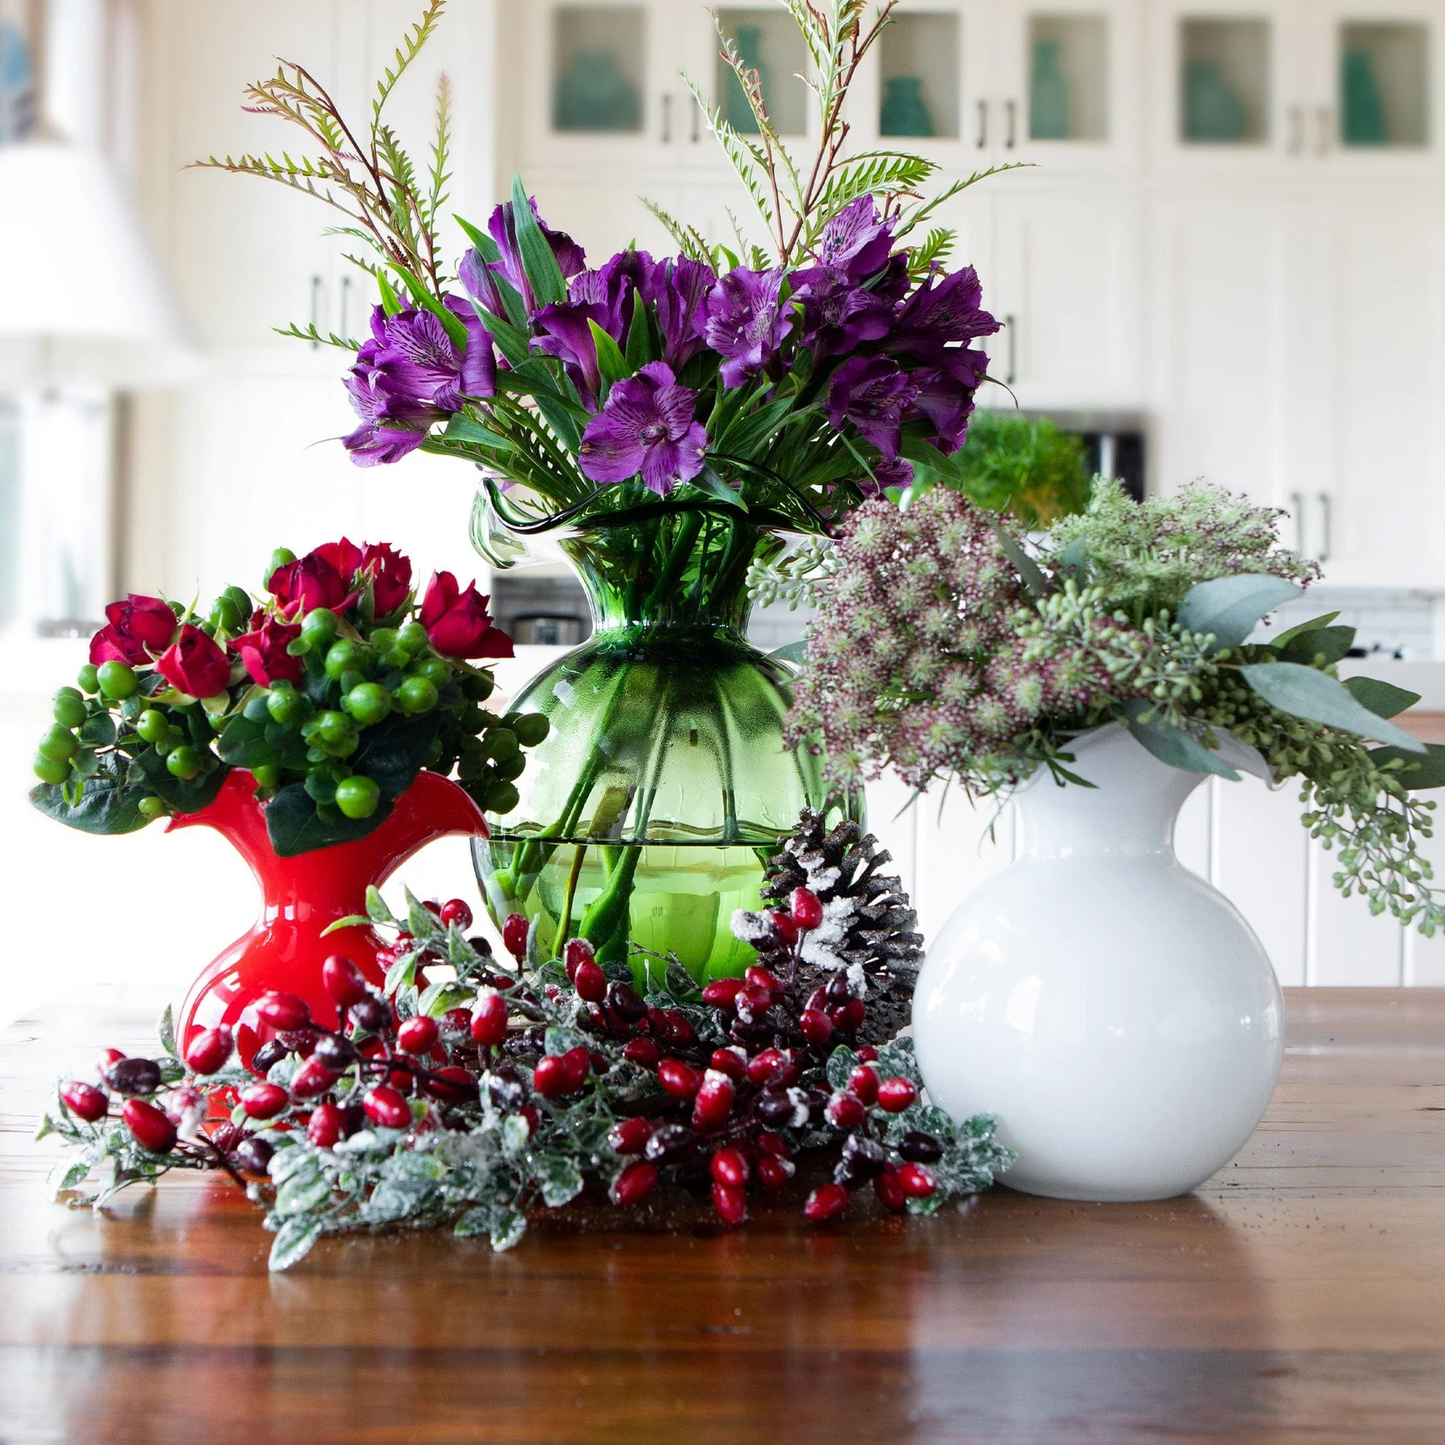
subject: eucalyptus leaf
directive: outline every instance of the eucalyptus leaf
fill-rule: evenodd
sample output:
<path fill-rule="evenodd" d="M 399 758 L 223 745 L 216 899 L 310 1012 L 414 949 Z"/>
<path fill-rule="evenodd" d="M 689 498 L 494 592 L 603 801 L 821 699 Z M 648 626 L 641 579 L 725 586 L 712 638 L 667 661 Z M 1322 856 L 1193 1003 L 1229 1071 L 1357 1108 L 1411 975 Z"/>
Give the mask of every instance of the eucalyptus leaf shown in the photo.
<path fill-rule="evenodd" d="M 1360 703 L 1344 685 L 1324 672 L 1297 663 L 1276 662 L 1242 666 L 1239 671 L 1253 691 L 1266 702 L 1284 712 L 1348 732 L 1398 746 L 1412 753 L 1425 754 L 1427 747 L 1402 729 L 1376 715 Z"/>
<path fill-rule="evenodd" d="M 1421 702 L 1421 695 L 1382 681 L 1361 676 L 1343 679 L 1344 686 L 1356 700 L 1373 713 L 1382 718 L 1392 718 Z"/>
<path fill-rule="evenodd" d="M 1235 648 L 1244 642 L 1260 618 L 1282 603 L 1302 593 L 1296 584 L 1268 574 L 1238 574 L 1196 584 L 1186 595 L 1180 605 L 1175 620 L 1194 634 L 1214 634 L 1216 651 Z"/>
<path fill-rule="evenodd" d="M 1232 781 L 1240 781 L 1240 774 L 1191 734 L 1183 729 L 1162 723 L 1151 715 L 1151 705 L 1145 700 L 1137 699 L 1121 705 L 1119 711 L 1133 737 L 1154 756 L 1171 767 L 1188 772 L 1217 775 Z"/>
<path fill-rule="evenodd" d="M 801 665 L 805 657 L 808 644 L 806 638 L 782 646 L 767 653 L 768 659 L 797 665 Z"/>
<path fill-rule="evenodd" d="M 1345 656 L 1354 642 L 1355 628 L 1343 626 L 1328 626 L 1311 630 L 1293 639 L 1284 647 L 1274 644 L 1282 660 L 1298 662 L 1315 667 L 1331 666 Z"/>
<path fill-rule="evenodd" d="M 1042 571 L 1008 530 L 998 522 L 990 518 L 990 524 L 995 532 L 1001 549 L 1013 564 L 1027 590 L 1035 597 L 1044 597 L 1049 591 L 1049 584 Z"/>
<path fill-rule="evenodd" d="M 1404 763 L 1398 774 L 1399 781 L 1410 791 L 1424 790 L 1445 786 L 1445 745 L 1427 744 L 1427 755 L 1422 758 L 1419 754 L 1390 746 L 1370 750 L 1370 757 L 1380 766 L 1398 760 Z"/>
<path fill-rule="evenodd" d="M 1280 650 L 1297 638 L 1308 632 L 1329 626 L 1341 613 L 1335 611 L 1296 625 L 1270 641 L 1269 645 Z"/>

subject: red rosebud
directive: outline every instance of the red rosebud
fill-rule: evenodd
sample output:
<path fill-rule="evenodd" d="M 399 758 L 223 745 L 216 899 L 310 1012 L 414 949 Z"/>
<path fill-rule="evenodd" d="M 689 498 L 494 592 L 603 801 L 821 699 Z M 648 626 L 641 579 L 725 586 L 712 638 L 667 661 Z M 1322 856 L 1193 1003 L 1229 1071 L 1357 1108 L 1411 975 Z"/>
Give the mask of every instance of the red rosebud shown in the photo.
<path fill-rule="evenodd" d="M 494 990 L 484 990 L 478 997 L 470 1018 L 470 1031 L 472 1039 L 481 1047 L 494 1047 L 504 1040 L 507 1032 L 508 1010 L 506 999 Z"/>
<path fill-rule="evenodd" d="M 94 635 L 90 643 L 89 660 L 94 666 L 110 660 L 119 660 L 133 666 L 147 665 L 169 645 L 176 632 L 177 618 L 170 606 L 161 599 L 130 593 L 127 600 L 114 602 L 106 607 L 107 625 Z"/>
<path fill-rule="evenodd" d="M 702 1075 L 681 1060 L 667 1057 L 660 1062 L 658 1069 L 659 1081 L 666 1092 L 675 1098 L 685 1100 L 690 1099 L 697 1093 L 702 1081 Z"/>
<path fill-rule="evenodd" d="M 601 1002 L 606 995 L 607 979 L 602 969 L 595 961 L 587 960 L 580 964 L 576 971 L 573 982 L 578 996 L 590 1002 Z"/>
<path fill-rule="evenodd" d="M 826 1043 L 832 1035 L 833 1025 L 826 1013 L 816 1009 L 806 1009 L 799 1016 L 799 1025 L 807 1041 L 815 1046 L 820 1046 Z"/>
<path fill-rule="evenodd" d="M 461 899 L 452 899 L 442 906 L 438 916 L 443 925 L 455 924 L 463 931 L 471 927 L 473 920 L 473 914 L 467 903 Z"/>
<path fill-rule="evenodd" d="M 310 1021 L 309 1008 L 301 998 L 292 993 L 281 991 L 272 991 L 263 995 L 256 1005 L 256 1011 L 261 1020 L 279 1032 L 287 1032 L 304 1028 Z"/>
<path fill-rule="evenodd" d="M 777 1189 L 786 1185 L 796 1172 L 796 1167 L 791 1160 L 772 1154 L 765 1154 L 760 1157 L 757 1164 L 757 1176 L 760 1183 L 766 1188 Z"/>
<path fill-rule="evenodd" d="M 354 604 L 356 596 L 351 585 L 362 559 L 362 551 L 343 537 L 339 542 L 327 544 L 276 570 L 267 582 L 268 589 L 292 616 L 302 615 L 318 607 L 341 611 Z"/>
<path fill-rule="evenodd" d="M 289 1091 L 297 1098 L 312 1098 L 327 1092 L 335 1083 L 339 1076 L 323 1066 L 319 1060 L 313 1056 L 306 1059 L 292 1078 Z"/>
<path fill-rule="evenodd" d="M 625 1059 L 643 1068 L 651 1069 L 658 1065 L 661 1055 L 657 1044 L 649 1038 L 634 1038 L 624 1046 L 622 1052 Z"/>
<path fill-rule="evenodd" d="M 893 1077 L 884 1080 L 879 1084 L 877 1102 L 880 1107 L 889 1113 L 899 1113 L 910 1107 L 917 1100 L 917 1089 L 911 1081 L 902 1077 Z"/>
<path fill-rule="evenodd" d="M 879 1077 L 876 1069 L 866 1064 L 859 1064 L 850 1071 L 847 1083 L 847 1088 L 860 1099 L 865 1106 L 871 1106 L 878 1100 L 879 1084 Z"/>
<path fill-rule="evenodd" d="M 742 1188 L 714 1182 L 712 1186 L 711 1195 L 715 1211 L 727 1225 L 737 1225 L 743 1222 L 746 1217 L 746 1191 Z"/>
<path fill-rule="evenodd" d="M 633 1117 L 619 1121 L 608 1133 L 608 1144 L 618 1155 L 632 1155 L 640 1153 L 654 1130 L 654 1126 L 650 1120 L 640 1117 Z"/>
<path fill-rule="evenodd" d="M 259 686 L 268 687 L 283 679 L 295 685 L 302 681 L 304 670 L 302 658 L 288 654 L 287 647 L 301 635 L 301 625 L 283 622 L 268 616 L 258 630 L 233 638 L 229 645 L 240 657 L 252 681 Z"/>
<path fill-rule="evenodd" d="M 422 603 L 420 618 L 433 648 L 444 656 L 456 658 L 489 658 L 512 657 L 514 653 L 511 637 L 493 625 L 487 606 L 490 598 L 477 594 L 474 581 L 462 592 L 454 575 L 448 571 L 432 574 Z"/>
<path fill-rule="evenodd" d="M 634 1205 L 651 1192 L 658 1182 L 659 1174 L 656 1166 L 649 1162 L 639 1160 L 630 1164 L 619 1174 L 610 1187 L 609 1194 L 614 1204 L 623 1207 Z"/>
<path fill-rule="evenodd" d="M 412 576 L 412 565 L 409 558 L 395 550 L 389 543 L 366 545 L 357 570 L 372 584 L 375 617 L 381 619 L 396 611 L 405 602 L 410 591 Z"/>
<path fill-rule="evenodd" d="M 793 921 L 800 931 L 809 931 L 817 928 L 823 920 L 823 910 L 822 905 L 816 894 L 803 886 L 794 890 L 791 896 L 790 904 Z"/>
<path fill-rule="evenodd" d="M 94 1122 L 107 1114 L 109 1101 L 107 1095 L 99 1089 L 80 1081 L 73 1081 L 61 1089 L 60 1096 L 68 1110 L 86 1122 Z"/>
<path fill-rule="evenodd" d="M 289 1105 L 289 1098 L 286 1090 L 277 1085 L 266 1083 L 258 1083 L 243 1090 L 239 1096 L 240 1102 L 248 1117 L 259 1120 L 267 1120 L 281 1113 Z"/>
<path fill-rule="evenodd" d="M 804 1207 L 804 1216 L 811 1223 L 829 1222 L 841 1216 L 847 1209 L 849 1202 L 848 1192 L 843 1186 L 835 1182 L 828 1182 L 813 1190 L 808 1197 Z"/>
<path fill-rule="evenodd" d="M 185 1052 L 185 1062 L 194 1073 L 205 1075 L 214 1074 L 222 1068 L 231 1056 L 234 1048 L 234 1041 L 231 1029 L 223 1025 L 219 1028 L 203 1030 L 192 1039 Z"/>
<path fill-rule="evenodd" d="M 368 995 L 366 979 L 359 967 L 351 960 L 340 954 L 333 954 L 324 961 L 322 971 L 323 985 L 329 997 L 341 1008 L 348 1008 L 358 1003 Z"/>
<path fill-rule="evenodd" d="M 313 1112 L 307 1126 L 307 1136 L 310 1143 L 317 1148 L 330 1148 L 342 1138 L 345 1130 L 345 1114 L 337 1105 L 328 1103 L 318 1106 Z"/>
<path fill-rule="evenodd" d="M 899 1182 L 897 1168 L 890 1165 L 874 1179 L 873 1186 L 876 1194 L 882 1204 L 889 1210 L 896 1213 L 904 1210 L 907 1196 Z"/>
<path fill-rule="evenodd" d="M 514 913 L 507 916 L 503 928 L 503 943 L 507 950 L 519 961 L 525 958 L 530 925 L 524 915 Z"/>
<path fill-rule="evenodd" d="M 897 1172 L 897 1182 L 902 1192 L 909 1198 L 926 1198 L 936 1191 L 937 1186 L 935 1177 L 930 1170 L 920 1164 L 909 1162 L 900 1166 Z"/>
<path fill-rule="evenodd" d="M 157 671 L 179 691 L 196 698 L 211 697 L 224 691 L 229 684 L 231 665 L 225 651 L 199 628 L 189 624 L 183 626 L 176 640 L 156 661 Z"/>
<path fill-rule="evenodd" d="M 412 1121 L 411 1108 L 399 1090 L 384 1084 L 371 1087 L 362 1098 L 362 1106 L 367 1118 L 378 1126 L 399 1129 L 409 1126 Z"/>
<path fill-rule="evenodd" d="M 736 1083 L 746 1080 L 746 1059 L 739 1049 L 731 1047 L 715 1049 L 709 1060 L 709 1067 L 728 1076 Z"/>
<path fill-rule="evenodd" d="M 126 1101 L 122 1109 L 122 1115 L 129 1132 L 142 1147 L 153 1153 L 162 1154 L 169 1152 L 175 1144 L 177 1136 L 175 1126 L 160 1108 L 146 1100 L 133 1098 Z"/>
<path fill-rule="evenodd" d="M 826 1107 L 826 1115 L 829 1121 L 834 1127 L 847 1132 L 855 1130 L 864 1122 L 866 1111 L 860 1099 L 849 1092 L 837 1092 L 832 1095 Z"/>
<path fill-rule="evenodd" d="M 402 1051 L 415 1056 L 428 1053 L 438 1040 L 440 1030 L 436 1020 L 428 1016 L 418 1016 L 406 1020 L 398 1029 L 397 1042 Z"/>
<path fill-rule="evenodd" d="M 746 1156 L 737 1148 L 725 1148 L 714 1154 L 710 1162 L 710 1174 L 715 1183 L 734 1188 L 740 1188 L 746 1185 L 749 1175 L 749 1168 Z"/>
<path fill-rule="evenodd" d="M 695 1097 L 692 1119 L 692 1127 L 699 1130 L 714 1129 L 723 1123 L 731 1112 L 735 1096 L 735 1087 L 731 1078 L 725 1073 L 709 1069 L 704 1075 Z"/>

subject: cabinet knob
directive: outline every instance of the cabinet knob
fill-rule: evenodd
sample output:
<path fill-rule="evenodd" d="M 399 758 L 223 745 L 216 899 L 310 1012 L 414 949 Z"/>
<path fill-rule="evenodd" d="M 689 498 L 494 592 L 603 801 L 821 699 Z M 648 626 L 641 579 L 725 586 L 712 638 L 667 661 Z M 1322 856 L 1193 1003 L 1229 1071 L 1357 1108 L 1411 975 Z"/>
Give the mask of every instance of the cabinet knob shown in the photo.
<path fill-rule="evenodd" d="M 1005 384 L 1009 386 L 1014 385 L 1017 379 L 1017 316 L 1011 313 L 1005 315 L 1003 323 L 1007 341 L 1007 356 Z"/>
<path fill-rule="evenodd" d="M 1007 149 L 1012 149 L 1016 146 L 1017 102 L 1011 99 L 1005 102 L 1006 122 L 1006 130 L 1005 145 Z"/>
<path fill-rule="evenodd" d="M 672 142 L 672 94 L 664 94 L 661 98 L 660 106 L 661 112 L 661 140 L 664 145 Z"/>
<path fill-rule="evenodd" d="M 310 324 L 313 334 L 319 332 L 324 286 L 324 278 L 319 274 L 313 274 L 310 285 Z M 313 350 L 319 349 L 320 342 L 313 339 L 311 343 Z"/>
<path fill-rule="evenodd" d="M 986 148 L 988 141 L 988 103 L 985 99 L 977 102 L 978 127 L 977 131 L 976 148 L 981 149 Z"/>
<path fill-rule="evenodd" d="M 1321 492 L 1318 497 L 1320 507 L 1322 530 L 1322 540 L 1317 559 L 1322 564 L 1329 562 L 1332 552 L 1332 499 L 1329 493 Z"/>

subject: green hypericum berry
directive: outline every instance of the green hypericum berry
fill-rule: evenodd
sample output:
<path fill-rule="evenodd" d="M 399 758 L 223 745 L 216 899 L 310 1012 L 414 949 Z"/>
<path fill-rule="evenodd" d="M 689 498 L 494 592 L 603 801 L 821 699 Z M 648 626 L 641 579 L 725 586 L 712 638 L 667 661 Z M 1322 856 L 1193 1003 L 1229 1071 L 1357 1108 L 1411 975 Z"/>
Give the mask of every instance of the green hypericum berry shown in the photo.
<path fill-rule="evenodd" d="M 511 726 L 518 742 L 524 747 L 536 747 L 546 739 L 550 732 L 550 720 L 542 713 L 530 713 L 519 716 Z"/>
<path fill-rule="evenodd" d="M 397 632 L 398 643 L 403 650 L 414 656 L 426 646 L 428 640 L 425 628 L 420 622 L 413 620 L 403 625 Z"/>
<path fill-rule="evenodd" d="M 68 762 L 79 750 L 79 742 L 70 730 L 57 723 L 51 727 L 41 742 L 38 750 L 41 755 L 62 762 Z"/>
<path fill-rule="evenodd" d="M 261 581 L 268 591 L 271 578 L 278 569 L 296 560 L 295 554 L 290 549 L 282 547 L 274 550 L 272 554 L 264 576 Z"/>
<path fill-rule="evenodd" d="M 224 590 L 222 597 L 229 600 L 235 607 L 243 621 L 248 621 L 253 611 L 253 601 L 249 593 L 239 586 L 231 585 Z"/>
<path fill-rule="evenodd" d="M 94 694 L 99 691 L 98 672 L 96 665 L 87 663 L 81 667 L 77 677 L 77 684 L 81 691 L 88 694 Z"/>
<path fill-rule="evenodd" d="M 146 709 L 135 722 L 136 731 L 141 738 L 150 743 L 159 743 L 169 735 L 170 725 L 166 715 L 157 709 Z"/>
<path fill-rule="evenodd" d="M 512 783 L 499 781 L 492 784 L 487 790 L 484 807 L 485 811 L 501 814 L 508 813 L 516 807 L 519 801 L 519 792 Z"/>
<path fill-rule="evenodd" d="M 384 655 L 392 649 L 398 646 L 399 635 L 396 629 L 387 627 L 373 629 L 369 639 L 370 643 L 379 653 Z"/>
<path fill-rule="evenodd" d="M 500 760 L 493 765 L 492 772 L 495 777 L 503 781 L 512 781 L 521 775 L 526 769 L 526 757 L 519 751 L 515 756 L 506 759 Z"/>
<path fill-rule="evenodd" d="M 343 780 L 336 785 L 335 804 L 344 816 L 353 819 L 363 819 L 371 816 L 377 809 L 380 799 L 380 789 L 375 781 L 363 775 L 357 774 Z"/>
<path fill-rule="evenodd" d="M 444 753 L 445 749 L 440 737 L 434 737 L 428 748 L 424 761 L 424 765 L 430 768 L 440 761 Z"/>
<path fill-rule="evenodd" d="M 423 677 L 430 681 L 438 688 L 444 687 L 451 681 L 453 673 L 452 667 L 442 658 L 433 656 L 424 658 L 415 664 L 412 675 Z"/>
<path fill-rule="evenodd" d="M 266 709 L 272 720 L 279 724 L 286 725 L 293 724 L 299 721 L 305 716 L 308 706 L 308 699 L 288 683 L 276 683 L 266 695 Z"/>
<path fill-rule="evenodd" d="M 302 636 L 314 649 L 326 646 L 336 635 L 338 618 L 334 612 L 325 608 L 317 608 L 309 612 L 302 621 Z"/>
<path fill-rule="evenodd" d="M 343 712 L 332 710 L 321 712 L 315 721 L 311 735 L 330 749 L 337 747 L 354 737 L 355 727 L 351 719 Z"/>
<path fill-rule="evenodd" d="M 84 722 L 87 716 L 86 704 L 80 692 L 74 688 L 64 687 L 56 692 L 53 702 L 53 716 L 56 722 L 65 728 L 77 728 Z"/>
<path fill-rule="evenodd" d="M 134 670 L 126 663 L 117 659 L 112 659 L 101 664 L 97 670 L 97 679 L 100 690 L 106 697 L 117 700 L 128 698 L 136 692 L 139 684 Z"/>
<path fill-rule="evenodd" d="M 39 752 L 33 762 L 33 770 L 43 783 L 58 784 L 65 782 L 69 775 L 70 767 L 68 761 L 51 757 Z"/>
<path fill-rule="evenodd" d="M 409 715 L 417 715 L 430 711 L 438 704 L 438 691 L 436 685 L 428 678 L 414 675 L 403 679 L 395 694 L 395 702 L 400 711 Z"/>
<path fill-rule="evenodd" d="M 163 815 L 168 811 L 167 806 L 161 798 L 153 795 L 147 795 L 138 802 L 137 809 L 142 816 L 150 819 L 154 819 Z"/>
<path fill-rule="evenodd" d="M 201 753 L 194 747 L 188 745 L 175 748 L 166 758 L 166 769 L 174 776 L 184 781 L 192 779 L 202 771 L 204 765 Z"/>
<path fill-rule="evenodd" d="M 332 644 L 326 654 L 324 666 L 327 676 L 338 681 L 349 671 L 361 672 L 363 654 L 359 644 L 347 639 L 343 639 Z"/>
<path fill-rule="evenodd" d="M 392 697 L 386 688 L 377 683 L 367 682 L 354 687 L 346 694 L 344 705 L 356 722 L 362 726 L 370 726 L 382 721 L 391 711 Z"/>
<path fill-rule="evenodd" d="M 229 633 L 237 633 L 250 614 L 249 607 L 244 610 L 237 606 L 235 599 L 227 593 L 224 593 L 213 602 L 209 615 L 209 620 L 213 626 Z"/>
<path fill-rule="evenodd" d="M 483 741 L 483 747 L 487 756 L 498 761 L 515 756 L 519 750 L 519 743 L 516 733 L 509 728 L 495 727 L 488 730 Z"/>
<path fill-rule="evenodd" d="M 279 785 L 281 777 L 281 767 L 276 764 L 261 764 L 251 768 L 253 778 L 258 788 L 270 790 L 274 789 Z"/>
<path fill-rule="evenodd" d="M 491 696 L 495 686 L 493 678 L 486 672 L 464 674 L 461 683 L 464 696 L 470 700 L 478 702 L 484 701 Z"/>

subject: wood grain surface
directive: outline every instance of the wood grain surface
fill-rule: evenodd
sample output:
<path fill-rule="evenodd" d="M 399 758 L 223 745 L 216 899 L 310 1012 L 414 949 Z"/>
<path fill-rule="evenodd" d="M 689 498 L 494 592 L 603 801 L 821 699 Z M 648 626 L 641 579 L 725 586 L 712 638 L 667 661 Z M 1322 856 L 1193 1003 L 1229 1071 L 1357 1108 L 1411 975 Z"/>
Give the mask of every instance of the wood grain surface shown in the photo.
<path fill-rule="evenodd" d="M 257 1212 L 227 1182 L 181 1177 L 123 1195 L 102 1217 L 48 1203 L 44 1181 L 55 1154 L 28 1137 L 56 1073 L 87 1063 L 102 1044 L 145 1047 L 151 1028 L 138 1012 L 47 1012 L 0 1037 L 0 1440 L 9 1445 L 56 1441 L 523 1442 L 905 1441 L 1094 1442 L 1189 1440 L 1438 1442 L 1445 1439 L 1445 992 L 1390 990 L 1289 990 L 1289 1058 L 1268 1116 L 1239 1158 L 1194 1195 L 1159 1204 L 1093 1206 L 1036 1199 L 1001 1188 L 933 1221 L 864 1217 L 811 1231 L 792 1209 L 761 1212 L 744 1231 L 719 1230 L 698 1210 L 671 1231 L 649 1217 L 619 1229 L 615 1210 L 579 1211 L 580 1232 L 540 1223 L 514 1252 L 498 1256 L 484 1243 L 426 1234 L 323 1242 L 292 1274 L 269 1278 Z"/>

